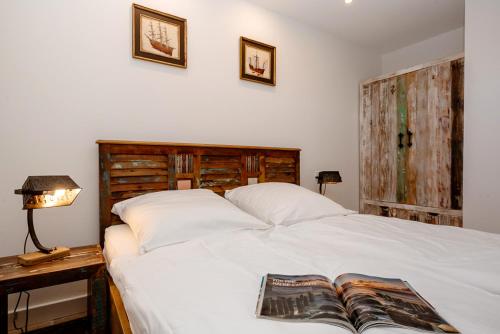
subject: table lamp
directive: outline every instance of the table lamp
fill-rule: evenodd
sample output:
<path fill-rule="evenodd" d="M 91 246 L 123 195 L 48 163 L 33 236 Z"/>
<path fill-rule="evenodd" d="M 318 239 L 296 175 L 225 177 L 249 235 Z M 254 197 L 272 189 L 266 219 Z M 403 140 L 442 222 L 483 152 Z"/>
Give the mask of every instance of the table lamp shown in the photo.
<path fill-rule="evenodd" d="M 18 256 L 18 263 L 26 266 L 33 265 L 50 260 L 64 257 L 69 255 L 69 248 L 65 247 L 57 247 L 49 248 L 42 245 L 39 241 L 36 235 L 33 222 L 33 209 L 37 209 L 71 205 L 82 189 L 68 176 L 29 176 L 24 183 L 21 189 L 15 190 L 15 194 L 23 195 L 23 210 L 27 210 L 28 231 L 32 241 L 39 252 L 28 253 Z"/>
<path fill-rule="evenodd" d="M 342 179 L 340 175 L 339 171 L 322 171 L 318 173 L 320 174 L 316 177 L 319 185 L 319 193 L 324 195 L 326 191 L 326 186 L 328 184 L 334 184 L 342 182 Z M 325 189 L 323 192 L 322 190 L 322 186 L 325 185 Z"/>

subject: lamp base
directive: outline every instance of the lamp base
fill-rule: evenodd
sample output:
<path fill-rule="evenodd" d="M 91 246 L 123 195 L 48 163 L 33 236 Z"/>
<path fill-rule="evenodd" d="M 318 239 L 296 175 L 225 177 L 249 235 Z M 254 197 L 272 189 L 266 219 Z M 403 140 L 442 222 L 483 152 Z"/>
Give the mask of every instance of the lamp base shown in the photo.
<path fill-rule="evenodd" d="M 47 254 L 40 252 L 34 252 L 21 255 L 17 256 L 18 264 L 24 266 L 30 266 L 42 263 L 48 261 L 65 257 L 70 254 L 70 249 L 66 247 L 59 247 Z"/>

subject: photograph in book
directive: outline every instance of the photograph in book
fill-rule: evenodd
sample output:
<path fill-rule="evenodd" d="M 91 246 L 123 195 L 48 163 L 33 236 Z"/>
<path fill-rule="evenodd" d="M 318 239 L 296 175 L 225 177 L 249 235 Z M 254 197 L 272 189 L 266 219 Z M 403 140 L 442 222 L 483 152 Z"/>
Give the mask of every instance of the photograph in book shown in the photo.
<path fill-rule="evenodd" d="M 337 292 L 345 302 L 346 308 L 356 328 L 361 329 L 382 323 L 391 324 L 439 333 L 457 333 L 458 331 L 437 314 L 433 307 L 414 291 L 408 283 L 398 279 L 382 278 L 356 274 L 345 274 L 338 277 L 334 283 Z"/>
<path fill-rule="evenodd" d="M 423 299 L 408 283 L 399 279 L 384 278 L 355 274 L 341 274 L 333 283 L 329 278 L 319 275 L 302 275 L 296 276 L 273 274 L 268 274 L 263 277 L 256 312 L 258 318 L 287 321 L 320 322 L 340 326 L 350 330 L 354 333 L 360 333 L 371 327 L 382 326 L 408 328 L 436 333 L 460 333 L 457 329 L 445 321 L 428 302 Z"/>

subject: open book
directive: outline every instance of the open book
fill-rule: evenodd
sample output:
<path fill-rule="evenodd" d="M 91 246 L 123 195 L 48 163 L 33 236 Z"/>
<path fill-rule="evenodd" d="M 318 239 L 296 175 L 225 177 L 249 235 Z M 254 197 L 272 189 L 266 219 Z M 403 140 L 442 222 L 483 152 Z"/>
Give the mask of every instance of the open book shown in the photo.
<path fill-rule="evenodd" d="M 458 333 L 460 332 L 444 320 L 427 301 L 422 298 L 408 283 L 399 279 L 382 278 L 349 273 L 338 276 L 333 283 L 326 277 L 318 275 L 286 276 L 288 275 L 269 274 L 263 277 L 256 312 L 257 317 L 285 321 L 320 322 L 340 326 L 348 329 L 355 333 L 360 333 L 370 327 L 379 326 L 394 326 L 433 332 L 438 333 Z"/>

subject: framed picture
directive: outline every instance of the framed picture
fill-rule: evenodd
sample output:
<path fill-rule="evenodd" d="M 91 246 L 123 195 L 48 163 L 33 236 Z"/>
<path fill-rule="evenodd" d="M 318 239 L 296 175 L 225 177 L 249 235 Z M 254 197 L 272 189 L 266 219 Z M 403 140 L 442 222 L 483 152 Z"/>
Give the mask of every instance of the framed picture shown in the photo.
<path fill-rule="evenodd" d="M 275 86 L 276 84 L 276 49 L 275 47 L 243 37 L 240 37 L 240 78 L 243 80 L 247 80 Z"/>
<path fill-rule="evenodd" d="M 133 3 L 133 57 L 136 58 L 155 62 L 185 68 L 187 67 L 187 24 L 186 19 L 181 18 L 151 9 Z"/>

